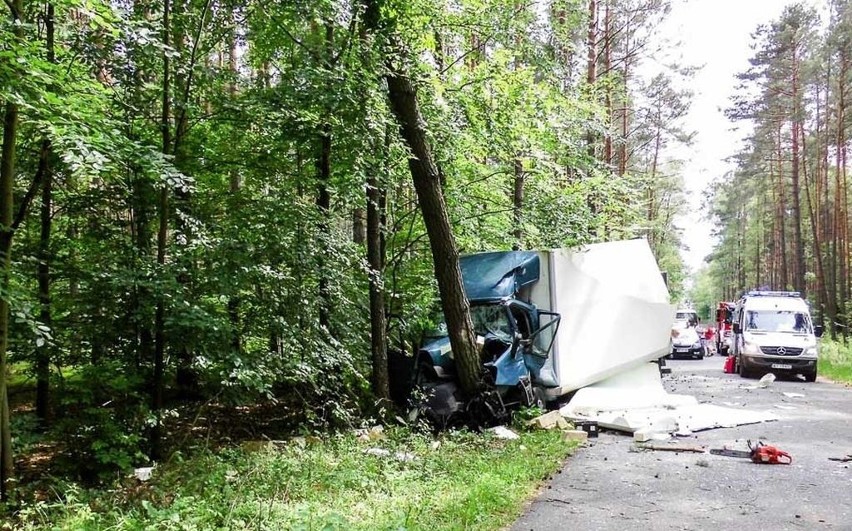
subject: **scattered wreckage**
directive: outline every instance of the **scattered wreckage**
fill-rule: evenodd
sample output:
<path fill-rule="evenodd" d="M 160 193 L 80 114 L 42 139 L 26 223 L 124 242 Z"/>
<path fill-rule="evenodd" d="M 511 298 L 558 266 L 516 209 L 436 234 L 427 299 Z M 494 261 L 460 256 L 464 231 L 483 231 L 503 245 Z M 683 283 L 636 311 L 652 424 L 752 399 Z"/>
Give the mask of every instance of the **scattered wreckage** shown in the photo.
<path fill-rule="evenodd" d="M 466 402 L 457 381 L 451 346 L 445 330 L 424 340 L 414 359 L 415 411 L 426 414 L 433 422 L 446 425 L 461 416 L 481 427 L 507 421 L 511 409 L 525 406 L 562 406 L 557 412 L 576 426 L 591 426 L 628 432 L 638 441 L 647 441 L 707 429 L 777 420 L 773 414 L 698 403 L 694 397 L 666 393 L 661 381 L 661 360 L 672 351 L 671 331 L 676 309 L 669 301 L 669 292 L 649 246 L 643 238 L 589 245 L 571 250 L 489 252 L 463 256 L 460 263 L 487 382 L 487 391 Z"/>

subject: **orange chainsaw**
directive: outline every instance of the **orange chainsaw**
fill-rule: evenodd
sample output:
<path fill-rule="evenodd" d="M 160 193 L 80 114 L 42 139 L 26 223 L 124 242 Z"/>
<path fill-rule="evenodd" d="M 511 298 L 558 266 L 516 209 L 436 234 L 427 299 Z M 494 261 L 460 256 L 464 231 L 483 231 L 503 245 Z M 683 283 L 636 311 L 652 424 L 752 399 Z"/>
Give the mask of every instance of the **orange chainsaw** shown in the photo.
<path fill-rule="evenodd" d="M 726 448 L 709 450 L 711 454 L 731 457 L 746 458 L 751 459 L 753 463 L 764 464 L 786 464 L 788 465 L 792 463 L 792 458 L 789 453 L 783 451 L 773 446 L 765 445 L 762 441 L 758 441 L 754 446 L 749 440 L 748 443 L 749 451 L 732 450 Z"/>

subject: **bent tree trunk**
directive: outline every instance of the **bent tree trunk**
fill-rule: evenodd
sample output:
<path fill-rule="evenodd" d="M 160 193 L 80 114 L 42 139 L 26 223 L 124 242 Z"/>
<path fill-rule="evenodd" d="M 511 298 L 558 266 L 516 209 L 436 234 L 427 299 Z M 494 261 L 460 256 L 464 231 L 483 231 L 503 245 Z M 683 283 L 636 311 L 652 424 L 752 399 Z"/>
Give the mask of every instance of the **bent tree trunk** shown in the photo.
<path fill-rule="evenodd" d="M 459 256 L 452 231 L 440 182 L 439 172 L 431 153 L 417 99 L 416 89 L 408 77 L 392 69 L 386 77 L 391 108 L 400 126 L 401 134 L 411 151 L 409 166 L 430 243 L 442 307 L 449 333 L 452 350 L 463 390 L 469 394 L 475 394 L 479 384 L 480 369 L 469 305 L 464 292 L 459 263 Z"/>

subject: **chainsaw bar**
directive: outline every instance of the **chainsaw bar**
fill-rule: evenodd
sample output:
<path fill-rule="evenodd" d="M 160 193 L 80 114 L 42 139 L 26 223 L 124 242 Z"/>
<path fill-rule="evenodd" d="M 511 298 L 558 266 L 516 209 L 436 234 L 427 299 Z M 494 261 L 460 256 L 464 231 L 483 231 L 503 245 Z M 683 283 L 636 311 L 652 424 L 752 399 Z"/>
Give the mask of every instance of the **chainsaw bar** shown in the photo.
<path fill-rule="evenodd" d="M 743 458 L 752 459 L 752 452 L 750 451 L 733 450 L 725 448 L 720 449 L 710 449 L 710 453 L 714 455 L 726 456 L 727 457 Z"/>

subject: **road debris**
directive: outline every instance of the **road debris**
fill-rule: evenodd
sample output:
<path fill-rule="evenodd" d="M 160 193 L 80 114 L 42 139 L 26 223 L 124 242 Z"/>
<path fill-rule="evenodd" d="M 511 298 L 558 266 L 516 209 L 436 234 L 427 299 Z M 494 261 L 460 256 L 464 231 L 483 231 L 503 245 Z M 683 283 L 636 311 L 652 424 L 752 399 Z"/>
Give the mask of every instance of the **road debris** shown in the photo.
<path fill-rule="evenodd" d="M 359 429 L 355 430 L 355 434 L 358 440 L 364 442 L 373 442 L 378 440 L 382 440 L 386 438 L 383 426 L 379 425 L 372 427 L 368 429 Z"/>
<path fill-rule="evenodd" d="M 804 394 L 791 392 L 785 392 L 782 394 L 786 397 L 791 398 L 804 398 L 805 396 Z"/>
<path fill-rule="evenodd" d="M 543 429 L 547 430 L 556 428 L 561 429 L 573 429 L 574 426 L 569 422 L 564 417 L 558 410 L 554 410 L 539 416 L 527 422 L 527 425 L 539 429 Z"/>
<path fill-rule="evenodd" d="M 762 388 L 766 388 L 770 386 L 776 379 L 775 373 L 768 373 L 762 377 L 757 383 L 757 387 Z"/>
<path fill-rule="evenodd" d="M 152 467 L 142 467 L 134 469 L 134 474 L 135 478 L 141 482 L 147 481 L 151 479 L 153 471 L 155 467 L 151 466 Z"/>
<path fill-rule="evenodd" d="M 737 407 L 725 407 L 708 403 L 701 403 L 693 396 L 668 393 L 663 386 L 658 370 L 654 364 L 645 364 L 611 379 L 577 391 L 569 403 L 558 411 L 576 424 L 593 420 L 601 428 L 631 433 L 637 442 L 669 439 L 671 434 L 686 435 L 703 430 L 721 427 L 730 427 L 779 420 L 775 414 L 764 411 L 752 411 Z"/>
<path fill-rule="evenodd" d="M 585 442 L 588 438 L 588 433 L 582 430 L 567 430 L 562 432 L 562 439 L 567 442 L 574 441 Z"/>
<path fill-rule="evenodd" d="M 510 440 L 518 439 L 519 435 L 510 429 L 505 426 L 500 425 L 489 429 L 488 431 L 494 434 L 495 437 L 499 439 Z"/>
<path fill-rule="evenodd" d="M 418 459 L 414 453 L 398 451 L 392 454 L 389 450 L 377 447 L 372 447 L 364 450 L 364 454 L 382 458 L 387 458 L 393 456 L 397 461 L 404 462 L 412 462 Z"/>
<path fill-rule="evenodd" d="M 827 459 L 831 461 L 842 462 L 852 462 L 852 454 L 849 454 L 844 457 L 830 457 Z"/>
<path fill-rule="evenodd" d="M 374 448 L 369 448 L 364 451 L 365 454 L 377 457 L 388 457 L 392 454 L 389 450 L 381 448 L 373 447 Z"/>
<path fill-rule="evenodd" d="M 686 452 L 697 453 L 706 453 L 707 451 L 706 447 L 702 446 L 685 444 L 665 444 L 643 443 L 641 444 L 636 444 L 636 447 L 640 449 L 658 451 Z"/>

